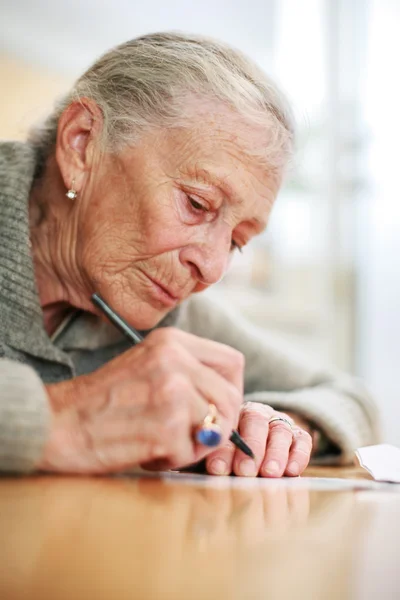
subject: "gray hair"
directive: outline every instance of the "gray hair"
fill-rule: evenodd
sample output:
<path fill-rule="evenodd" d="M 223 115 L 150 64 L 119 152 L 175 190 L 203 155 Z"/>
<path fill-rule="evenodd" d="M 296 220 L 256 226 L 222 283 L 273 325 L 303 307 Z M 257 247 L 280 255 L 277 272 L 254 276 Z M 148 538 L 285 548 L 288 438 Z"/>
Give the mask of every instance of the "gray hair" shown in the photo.
<path fill-rule="evenodd" d="M 71 102 L 86 97 L 93 99 L 102 111 L 104 120 L 103 136 L 104 150 L 117 151 L 136 142 L 144 130 L 157 126 L 164 127 L 188 126 L 187 112 L 190 96 L 219 101 L 240 115 L 248 122 L 268 132 L 268 144 L 259 155 L 270 168 L 282 168 L 292 152 L 294 129 L 291 112 L 284 97 L 273 82 L 250 60 L 240 52 L 223 43 L 205 37 L 175 33 L 158 33 L 143 36 L 113 48 L 96 61 L 77 81 L 69 93 L 60 100 L 44 123 L 30 132 L 29 141 L 37 148 L 42 164 L 54 149 L 60 115 Z"/>

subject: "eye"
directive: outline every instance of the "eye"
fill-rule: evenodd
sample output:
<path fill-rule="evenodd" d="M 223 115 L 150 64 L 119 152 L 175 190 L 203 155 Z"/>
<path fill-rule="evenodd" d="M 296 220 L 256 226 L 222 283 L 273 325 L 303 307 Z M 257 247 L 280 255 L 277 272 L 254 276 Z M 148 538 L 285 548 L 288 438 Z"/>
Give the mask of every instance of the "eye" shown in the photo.
<path fill-rule="evenodd" d="M 231 242 L 231 252 L 237 250 L 241 253 L 243 253 L 243 247 L 238 244 L 238 243 L 233 240 Z"/>
<path fill-rule="evenodd" d="M 192 208 L 196 212 L 208 212 L 209 210 L 208 206 L 205 205 L 196 197 L 191 196 L 187 195 L 188 200 Z"/>

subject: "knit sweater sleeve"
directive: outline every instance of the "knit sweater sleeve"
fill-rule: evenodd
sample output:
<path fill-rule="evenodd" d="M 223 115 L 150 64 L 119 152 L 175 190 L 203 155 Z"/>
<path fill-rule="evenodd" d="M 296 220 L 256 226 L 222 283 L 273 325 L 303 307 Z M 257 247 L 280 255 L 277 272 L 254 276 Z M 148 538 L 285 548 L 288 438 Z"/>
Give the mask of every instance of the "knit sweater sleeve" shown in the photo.
<path fill-rule="evenodd" d="M 204 295 L 191 298 L 182 311 L 177 324 L 181 329 L 234 347 L 243 353 L 246 361 L 245 376 L 245 399 L 268 404 L 276 409 L 295 412 L 315 424 L 328 439 L 340 450 L 340 454 L 331 456 L 330 462 L 344 464 L 352 461 L 354 449 L 361 446 L 376 443 L 379 437 L 377 408 L 361 382 L 353 377 L 306 357 L 302 351 L 297 352 L 287 343 L 266 331 L 254 327 L 221 303 Z"/>
<path fill-rule="evenodd" d="M 50 417 L 48 398 L 43 384 L 36 372 L 31 367 L 15 361 L 4 358 L 4 350 L 0 344 L 0 471 L 27 473 L 35 469 L 40 459 L 47 436 Z"/>

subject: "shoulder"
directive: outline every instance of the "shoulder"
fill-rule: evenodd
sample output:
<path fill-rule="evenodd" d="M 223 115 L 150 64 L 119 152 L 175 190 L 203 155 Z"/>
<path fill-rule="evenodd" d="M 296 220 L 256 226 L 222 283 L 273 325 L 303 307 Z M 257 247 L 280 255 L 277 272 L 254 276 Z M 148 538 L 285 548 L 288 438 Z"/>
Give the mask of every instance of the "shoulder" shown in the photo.
<path fill-rule="evenodd" d="M 30 144 L 16 141 L 4 141 L 0 143 L 0 191 L 5 195 L 17 196 L 26 199 L 30 189 L 36 168 L 37 159 L 35 151 Z"/>
<path fill-rule="evenodd" d="M 36 159 L 36 154 L 31 145 L 25 142 L 15 141 L 0 141 L 0 167 L 8 173 L 11 171 L 20 171 L 30 165 L 35 167 Z"/>

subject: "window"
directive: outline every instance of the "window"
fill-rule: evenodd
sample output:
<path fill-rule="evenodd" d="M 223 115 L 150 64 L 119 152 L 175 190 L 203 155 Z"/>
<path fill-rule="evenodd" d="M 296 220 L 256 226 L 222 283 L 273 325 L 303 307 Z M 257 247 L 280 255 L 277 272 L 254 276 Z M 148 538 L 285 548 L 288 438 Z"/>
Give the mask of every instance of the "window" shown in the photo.
<path fill-rule="evenodd" d="M 358 123 L 360 76 L 362 69 L 362 45 L 365 40 L 363 3 L 350 4 L 339 0 L 282 0 L 274 4 L 274 42 L 271 56 L 267 57 L 264 64 L 288 95 L 295 109 L 298 131 L 297 153 L 286 183 L 273 210 L 268 230 L 235 258 L 231 269 L 219 287 L 219 294 L 227 293 L 243 313 L 260 326 L 276 330 L 299 342 L 304 347 L 345 368 L 353 367 L 354 310 L 355 202 L 362 187 L 362 180 L 358 174 L 358 163 L 363 150 L 362 126 Z"/>

